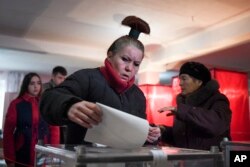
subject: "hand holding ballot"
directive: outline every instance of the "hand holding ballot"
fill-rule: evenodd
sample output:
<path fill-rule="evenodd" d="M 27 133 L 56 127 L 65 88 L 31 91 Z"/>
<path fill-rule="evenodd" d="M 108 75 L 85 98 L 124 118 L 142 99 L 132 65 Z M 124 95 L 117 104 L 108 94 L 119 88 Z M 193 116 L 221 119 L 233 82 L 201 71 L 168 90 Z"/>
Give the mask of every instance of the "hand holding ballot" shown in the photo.
<path fill-rule="evenodd" d="M 152 126 L 149 127 L 149 131 L 148 135 L 147 140 L 149 143 L 153 143 L 157 141 L 158 141 L 159 137 L 161 136 L 161 132 L 159 127 L 155 126 L 157 127 L 150 127 Z"/>
<path fill-rule="evenodd" d="M 96 104 L 101 108 L 101 109 L 103 113 L 102 122 L 96 126 L 92 128 L 88 129 L 85 137 L 85 141 L 87 141 L 102 144 L 116 148 L 134 148 L 141 147 L 145 142 L 147 138 L 149 131 L 149 125 L 147 120 L 137 117 L 132 115 L 99 103 Z"/>
<path fill-rule="evenodd" d="M 81 101 L 72 105 L 69 110 L 68 115 L 69 120 L 78 124 L 86 128 L 90 128 L 94 126 L 92 125 L 96 125 L 101 122 L 102 118 L 102 111 L 99 106 L 94 103 L 89 102 L 85 101 Z"/>
<path fill-rule="evenodd" d="M 87 132 L 85 138 L 86 141 L 93 142 L 106 145 L 113 147 L 126 148 L 133 148 L 141 146 L 147 141 L 150 143 L 157 141 L 160 136 L 160 129 L 157 127 L 153 127 L 149 126 L 148 121 L 144 119 L 128 114 L 116 109 L 106 106 L 102 104 L 98 103 L 97 104 L 84 101 L 73 104 L 68 113 L 68 116 L 70 120 L 86 128 L 91 128 Z"/>

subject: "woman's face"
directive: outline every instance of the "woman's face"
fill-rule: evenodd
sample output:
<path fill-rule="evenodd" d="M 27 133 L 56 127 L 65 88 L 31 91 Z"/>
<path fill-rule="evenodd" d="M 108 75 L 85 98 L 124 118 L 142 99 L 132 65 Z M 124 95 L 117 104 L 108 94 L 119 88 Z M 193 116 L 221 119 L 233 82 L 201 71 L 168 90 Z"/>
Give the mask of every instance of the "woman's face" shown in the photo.
<path fill-rule="evenodd" d="M 28 93 L 32 96 L 38 96 L 40 92 L 42 87 L 40 79 L 36 76 L 33 76 L 28 86 Z"/>
<path fill-rule="evenodd" d="M 187 96 L 185 95 L 189 95 L 189 94 L 194 92 L 195 91 L 202 85 L 202 81 L 196 79 L 187 74 L 182 74 L 179 76 L 180 82 L 180 84 L 179 84 L 181 88 L 181 94 Z"/>
<path fill-rule="evenodd" d="M 126 82 L 130 80 L 135 76 L 138 71 L 143 58 L 143 52 L 139 49 L 131 45 L 124 47 L 122 50 L 114 54 L 111 52 L 108 53 L 108 59 L 110 63 L 111 63 L 113 68 L 117 71 L 119 76 L 120 76 L 121 80 L 126 81 Z"/>

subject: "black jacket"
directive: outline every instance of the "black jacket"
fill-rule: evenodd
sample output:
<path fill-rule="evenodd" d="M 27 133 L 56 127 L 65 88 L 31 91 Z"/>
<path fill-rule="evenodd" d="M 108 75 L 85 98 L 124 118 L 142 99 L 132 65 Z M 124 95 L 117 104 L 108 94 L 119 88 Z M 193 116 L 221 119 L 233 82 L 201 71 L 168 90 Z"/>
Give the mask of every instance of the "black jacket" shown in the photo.
<path fill-rule="evenodd" d="M 66 78 L 64 82 L 55 88 L 46 90 L 43 94 L 41 99 L 40 106 L 40 110 L 44 118 L 48 122 L 53 125 L 68 125 L 67 131 L 67 135 L 66 144 L 82 144 L 87 129 L 80 126 L 72 122 L 67 119 L 67 113 L 69 108 L 75 103 L 84 100 L 92 102 L 98 102 L 106 105 L 123 111 L 130 114 L 146 119 L 146 100 L 144 95 L 142 91 L 135 85 L 131 87 L 122 94 L 118 94 L 111 88 L 106 80 L 100 71 L 98 67 L 94 69 L 84 69 L 76 72 L 70 76 Z"/>
<path fill-rule="evenodd" d="M 176 147 L 181 147 L 195 149 L 200 149 L 209 150 L 211 146 L 219 146 L 224 137 L 231 138 L 230 135 L 231 111 L 229 107 L 229 101 L 226 96 L 220 93 L 218 84 L 216 80 L 211 80 L 203 87 L 186 98 L 181 95 L 177 95 L 177 113 L 175 117 L 173 127 L 167 127 L 163 133 L 162 138 L 164 142 L 171 144 Z"/>

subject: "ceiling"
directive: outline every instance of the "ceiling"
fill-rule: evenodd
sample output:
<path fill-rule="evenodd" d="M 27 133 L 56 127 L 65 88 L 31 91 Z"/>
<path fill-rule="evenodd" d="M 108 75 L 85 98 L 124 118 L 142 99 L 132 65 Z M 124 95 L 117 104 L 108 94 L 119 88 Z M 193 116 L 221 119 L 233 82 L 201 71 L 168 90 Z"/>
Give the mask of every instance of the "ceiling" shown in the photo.
<path fill-rule="evenodd" d="M 177 70 L 182 62 L 188 60 L 194 60 L 199 61 L 212 68 L 215 67 L 232 70 L 250 72 L 250 0 L 21 0 L 0 0 L 0 71 L 33 71 L 46 74 L 50 74 L 52 69 L 55 65 L 62 65 L 66 67 L 70 73 L 82 68 L 89 68 L 101 66 L 106 56 L 106 51 L 110 44 L 117 38 L 123 35 L 128 34 L 129 28 L 120 24 L 122 19 L 130 15 L 134 15 L 141 18 L 150 24 L 151 31 L 150 35 L 141 34 L 139 38 L 145 45 L 146 49 L 146 56 L 141 66 L 139 73 L 154 72 L 160 72 Z"/>

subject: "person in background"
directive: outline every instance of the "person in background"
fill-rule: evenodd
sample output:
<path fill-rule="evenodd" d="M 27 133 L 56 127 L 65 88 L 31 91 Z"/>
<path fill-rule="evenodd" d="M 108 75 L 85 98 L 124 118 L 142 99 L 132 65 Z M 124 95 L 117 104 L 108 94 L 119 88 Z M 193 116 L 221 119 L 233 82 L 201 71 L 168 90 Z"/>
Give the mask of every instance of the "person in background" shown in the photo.
<path fill-rule="evenodd" d="M 59 133 L 55 131 L 49 131 L 49 126 L 46 121 L 42 119 L 40 115 L 39 108 L 39 100 L 42 90 L 42 85 L 40 77 L 37 73 L 29 73 L 24 76 L 18 97 L 11 102 L 8 108 L 6 115 L 3 132 L 3 144 L 4 158 L 6 162 L 9 167 L 26 166 L 34 166 L 35 154 L 35 146 L 38 142 L 38 140 L 46 144 L 59 144 L 59 136 L 53 136 Z M 59 129 L 56 130 L 59 131 Z"/>
<path fill-rule="evenodd" d="M 51 80 L 49 82 L 45 83 L 41 86 L 43 86 L 43 91 L 47 90 L 45 89 L 53 88 L 58 85 L 62 83 L 65 79 L 67 75 L 67 71 L 66 68 L 65 68 L 62 66 L 58 66 L 54 67 L 52 71 Z"/>
<path fill-rule="evenodd" d="M 76 72 L 69 76 L 62 84 L 55 88 L 44 92 L 41 100 L 40 107 L 41 112 L 44 118 L 51 124 L 63 125 L 67 124 L 67 135 L 66 144 L 87 144 L 84 139 L 87 129 L 92 127 L 97 124 L 102 120 L 102 112 L 98 106 L 94 103 L 98 102 L 103 104 L 123 111 L 124 112 L 146 119 L 146 100 L 142 91 L 134 84 L 135 76 L 138 71 L 144 57 L 144 45 L 137 39 L 140 32 L 149 34 L 150 30 L 148 24 L 139 18 L 132 16 L 128 16 L 123 20 L 122 24 L 129 26 L 132 28 L 129 35 L 122 36 L 113 42 L 107 51 L 107 58 L 105 59 L 104 66 L 102 67 L 90 69 L 83 69 Z M 156 142 L 160 136 L 160 131 L 159 127 L 150 127 L 147 141 L 150 143 Z"/>
<path fill-rule="evenodd" d="M 174 115 L 174 122 L 173 127 L 161 126 L 162 137 L 161 137 L 162 141 L 173 146 L 186 148 L 208 150 L 213 146 L 220 146 L 220 142 L 225 138 L 231 139 L 230 134 L 230 129 L 231 117 L 232 113 L 230 109 L 229 102 L 228 98 L 219 91 L 219 83 L 215 80 L 211 79 L 211 75 L 209 69 L 202 64 L 198 62 L 185 62 L 181 67 L 179 73 L 181 92 L 176 98 L 177 106 L 169 106 L 159 109 L 159 113 L 160 112 L 168 111 L 167 115 Z"/>
<path fill-rule="evenodd" d="M 41 86 L 43 86 L 43 91 L 47 90 L 45 89 L 50 89 L 55 87 L 56 86 L 57 86 L 62 83 L 65 79 L 67 75 L 67 71 L 65 67 L 61 66 L 57 66 L 55 67 L 54 67 L 52 71 L 51 80 L 49 82 L 45 83 Z M 60 127 L 60 144 L 64 144 L 65 143 L 66 133 L 66 128 L 68 127 L 64 126 L 60 126 L 59 129 Z M 59 127 L 51 126 L 51 128 L 57 128 Z"/>

